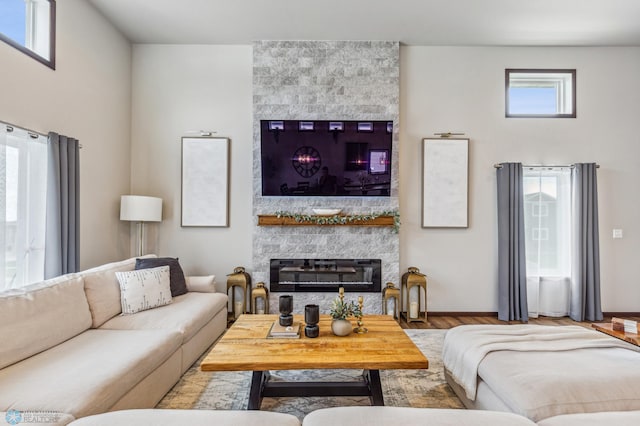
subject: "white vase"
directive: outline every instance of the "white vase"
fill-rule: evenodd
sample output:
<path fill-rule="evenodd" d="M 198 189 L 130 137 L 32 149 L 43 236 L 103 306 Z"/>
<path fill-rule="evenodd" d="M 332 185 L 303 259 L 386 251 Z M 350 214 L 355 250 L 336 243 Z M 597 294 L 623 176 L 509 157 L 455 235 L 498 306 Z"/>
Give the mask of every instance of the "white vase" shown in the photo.
<path fill-rule="evenodd" d="M 334 335 L 339 336 L 345 336 L 350 335 L 353 329 L 352 325 L 350 321 L 345 319 L 334 319 L 331 324 L 331 328 Z"/>

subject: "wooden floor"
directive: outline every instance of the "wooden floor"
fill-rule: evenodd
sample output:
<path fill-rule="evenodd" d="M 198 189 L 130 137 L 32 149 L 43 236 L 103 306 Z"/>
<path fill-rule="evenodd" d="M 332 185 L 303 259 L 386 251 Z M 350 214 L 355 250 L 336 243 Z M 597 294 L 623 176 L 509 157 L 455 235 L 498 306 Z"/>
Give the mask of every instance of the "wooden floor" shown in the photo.
<path fill-rule="evenodd" d="M 400 324 L 403 328 L 426 329 L 448 329 L 457 326 L 467 324 L 521 324 L 520 321 L 505 322 L 498 320 L 497 316 L 493 315 L 487 315 L 471 316 L 467 315 L 457 316 L 451 316 L 429 315 L 427 323 L 419 322 L 412 322 L 408 323 L 403 319 Z M 581 325 L 587 327 L 591 327 L 591 322 L 578 322 L 574 321 L 568 317 L 554 318 L 556 317 L 541 317 L 537 318 L 531 318 L 528 324 L 553 325 Z M 640 317 L 626 317 L 624 318 L 634 320 L 640 322 Z M 602 322 L 610 322 L 612 317 L 605 317 Z"/>

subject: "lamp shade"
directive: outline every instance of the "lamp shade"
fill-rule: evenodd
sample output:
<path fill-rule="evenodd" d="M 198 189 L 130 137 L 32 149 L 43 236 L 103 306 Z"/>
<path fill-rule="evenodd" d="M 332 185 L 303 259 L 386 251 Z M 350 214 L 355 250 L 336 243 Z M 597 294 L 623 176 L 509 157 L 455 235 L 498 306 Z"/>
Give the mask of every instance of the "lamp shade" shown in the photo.
<path fill-rule="evenodd" d="M 160 222 L 162 219 L 162 198 L 134 195 L 121 195 L 120 220 L 127 221 L 150 222 Z"/>

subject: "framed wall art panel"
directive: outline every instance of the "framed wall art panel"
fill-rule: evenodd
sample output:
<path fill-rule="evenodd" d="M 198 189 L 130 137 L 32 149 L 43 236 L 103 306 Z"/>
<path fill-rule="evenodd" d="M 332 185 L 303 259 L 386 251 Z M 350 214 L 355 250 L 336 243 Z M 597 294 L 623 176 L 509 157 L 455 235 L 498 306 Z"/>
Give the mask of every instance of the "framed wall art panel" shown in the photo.
<path fill-rule="evenodd" d="M 225 227 L 229 226 L 228 212 L 229 208 L 229 164 L 230 144 L 228 138 L 210 137 L 182 137 L 182 188 L 181 227 Z"/>
<path fill-rule="evenodd" d="M 469 139 L 439 138 L 424 138 L 423 143 L 423 180 L 422 185 L 423 189 L 422 228 L 438 227 L 437 228 L 447 227 L 468 228 L 468 147 Z"/>

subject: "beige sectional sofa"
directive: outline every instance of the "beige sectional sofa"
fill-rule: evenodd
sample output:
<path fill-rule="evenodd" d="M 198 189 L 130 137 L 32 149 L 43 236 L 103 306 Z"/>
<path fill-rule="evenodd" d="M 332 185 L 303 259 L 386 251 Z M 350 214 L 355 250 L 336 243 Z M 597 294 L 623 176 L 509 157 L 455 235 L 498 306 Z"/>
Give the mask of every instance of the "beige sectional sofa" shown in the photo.
<path fill-rule="evenodd" d="M 226 329 L 227 295 L 215 292 L 214 277 L 187 278 L 188 293 L 173 298 L 171 304 L 129 315 L 121 315 L 120 291 L 115 272 L 134 270 L 135 258 L 52 279 L 23 288 L 0 293 L 0 413 L 15 410 L 19 413 L 46 413 L 60 415 L 59 424 L 65 424 L 73 419 L 114 410 L 154 407 L 189 367 Z"/>

